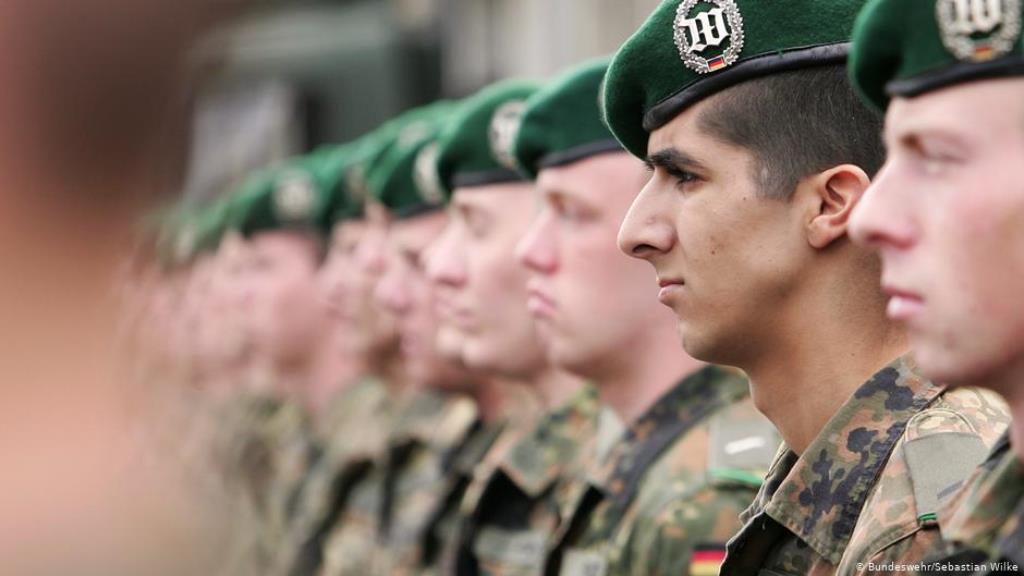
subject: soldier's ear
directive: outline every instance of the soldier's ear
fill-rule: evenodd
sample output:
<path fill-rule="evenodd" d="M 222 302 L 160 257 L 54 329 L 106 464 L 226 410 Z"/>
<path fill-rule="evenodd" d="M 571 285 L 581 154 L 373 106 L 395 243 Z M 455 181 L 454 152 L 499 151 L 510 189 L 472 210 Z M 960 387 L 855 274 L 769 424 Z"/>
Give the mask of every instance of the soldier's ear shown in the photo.
<path fill-rule="evenodd" d="M 793 200 L 805 204 L 805 233 L 809 245 L 816 249 L 824 249 L 837 240 L 847 235 L 851 213 L 870 184 L 870 179 L 863 169 L 851 164 L 843 164 L 805 178 L 799 185 Z"/>

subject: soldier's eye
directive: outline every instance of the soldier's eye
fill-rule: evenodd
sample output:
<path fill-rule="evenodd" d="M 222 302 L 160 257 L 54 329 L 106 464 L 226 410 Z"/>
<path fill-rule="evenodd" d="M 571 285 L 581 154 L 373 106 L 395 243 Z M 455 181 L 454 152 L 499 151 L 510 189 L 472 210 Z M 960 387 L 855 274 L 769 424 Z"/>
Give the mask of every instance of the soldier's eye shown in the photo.
<path fill-rule="evenodd" d="M 702 179 L 697 175 L 684 169 L 672 167 L 666 169 L 669 175 L 676 180 L 676 187 L 681 189 L 696 183 Z"/>

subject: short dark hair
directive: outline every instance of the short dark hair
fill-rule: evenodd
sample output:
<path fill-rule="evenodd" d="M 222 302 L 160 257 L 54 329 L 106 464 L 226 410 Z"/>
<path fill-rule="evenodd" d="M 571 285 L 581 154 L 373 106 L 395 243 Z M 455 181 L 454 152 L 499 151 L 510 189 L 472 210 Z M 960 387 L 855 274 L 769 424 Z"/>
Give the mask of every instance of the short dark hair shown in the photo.
<path fill-rule="evenodd" d="M 787 72 L 748 81 L 721 92 L 699 118 L 700 127 L 706 132 L 727 142 L 750 150 L 755 157 L 754 177 L 765 197 L 789 200 L 801 179 L 837 165 L 847 163 L 859 166 L 870 176 L 874 176 L 884 161 L 885 154 L 881 136 L 882 116 L 862 103 L 853 90 L 844 67 L 835 65 Z"/>

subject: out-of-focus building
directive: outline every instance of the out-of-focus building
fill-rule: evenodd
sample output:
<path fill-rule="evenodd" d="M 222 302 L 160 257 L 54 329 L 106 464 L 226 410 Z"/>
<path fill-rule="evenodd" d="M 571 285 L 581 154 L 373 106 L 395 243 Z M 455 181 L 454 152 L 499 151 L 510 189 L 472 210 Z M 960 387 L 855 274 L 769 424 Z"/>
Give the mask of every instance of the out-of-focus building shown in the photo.
<path fill-rule="evenodd" d="M 634 31 L 653 9 L 659 0 L 255 0 L 248 11 L 209 37 L 196 50 L 196 58 L 209 74 L 195 102 L 191 167 L 185 194 L 195 197 L 210 197 L 233 185 L 247 172 L 325 143 L 342 142 L 360 135 L 401 110 L 442 97 L 461 97 L 490 82 L 511 76 L 545 77 L 584 59 L 611 53 Z"/>

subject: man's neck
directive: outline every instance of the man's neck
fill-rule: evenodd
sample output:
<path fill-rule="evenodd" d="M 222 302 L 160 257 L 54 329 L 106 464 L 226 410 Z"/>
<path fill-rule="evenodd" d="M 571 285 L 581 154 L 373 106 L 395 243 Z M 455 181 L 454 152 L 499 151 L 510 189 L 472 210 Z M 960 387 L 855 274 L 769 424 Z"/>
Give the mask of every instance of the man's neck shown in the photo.
<path fill-rule="evenodd" d="M 789 448 L 801 455 L 855 391 L 883 367 L 907 352 L 909 348 L 904 332 L 887 321 L 881 309 L 875 314 L 858 311 L 855 305 L 804 307 L 791 315 L 770 338 L 771 343 L 759 357 L 739 365 L 749 375 L 754 404 L 777 428 Z"/>
<path fill-rule="evenodd" d="M 597 388 L 602 403 L 612 409 L 621 421 L 628 426 L 640 419 L 657 401 L 670 391 L 686 376 L 702 368 L 704 364 L 686 354 L 680 347 L 674 326 L 671 331 L 658 338 L 646 338 L 638 345 L 623 351 L 621 362 L 613 366 L 605 364 L 601 374 L 595 373 L 590 377 Z"/>
<path fill-rule="evenodd" d="M 478 408 L 481 420 L 486 424 L 491 424 L 515 418 L 520 418 L 527 414 L 536 414 L 540 408 L 540 400 L 529 389 L 524 383 L 498 378 L 481 378 L 477 385 L 473 389 L 473 396 Z"/>
<path fill-rule="evenodd" d="M 564 371 L 549 367 L 541 371 L 531 379 L 531 384 L 537 391 L 546 409 L 550 411 L 559 408 L 565 404 L 576 394 L 582 390 L 585 384 L 581 379 Z"/>
<path fill-rule="evenodd" d="M 310 399 L 310 393 L 312 385 L 312 367 L 305 363 L 298 363 L 285 366 L 278 366 L 274 373 L 273 380 L 271 384 L 276 394 L 281 397 L 299 401 L 304 406 L 309 409 L 312 403 Z"/>
<path fill-rule="evenodd" d="M 308 379 L 307 393 L 305 395 L 307 409 L 316 417 L 322 417 L 334 397 L 350 385 L 357 381 L 358 375 L 350 366 L 339 363 L 329 350 L 324 350 L 317 354 L 318 361 L 313 366 Z"/>

